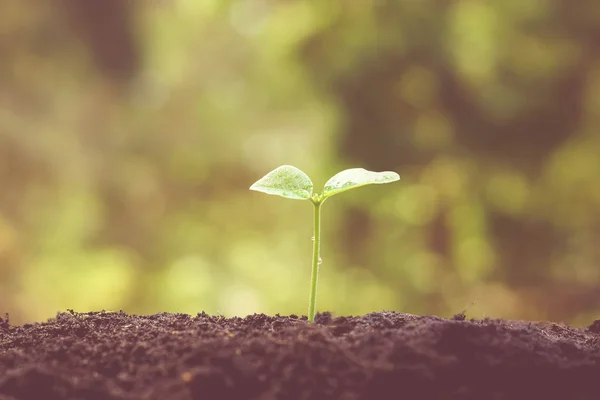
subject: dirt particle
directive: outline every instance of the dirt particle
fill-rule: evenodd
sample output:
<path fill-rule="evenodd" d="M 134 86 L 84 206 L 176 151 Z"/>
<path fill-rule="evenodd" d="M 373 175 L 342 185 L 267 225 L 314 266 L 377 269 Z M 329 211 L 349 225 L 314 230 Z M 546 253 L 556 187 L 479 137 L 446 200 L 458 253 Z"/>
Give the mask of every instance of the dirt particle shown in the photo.
<path fill-rule="evenodd" d="M 600 334 L 600 319 L 597 320 L 596 320 L 590 325 L 589 325 L 587 329 L 591 332 Z"/>

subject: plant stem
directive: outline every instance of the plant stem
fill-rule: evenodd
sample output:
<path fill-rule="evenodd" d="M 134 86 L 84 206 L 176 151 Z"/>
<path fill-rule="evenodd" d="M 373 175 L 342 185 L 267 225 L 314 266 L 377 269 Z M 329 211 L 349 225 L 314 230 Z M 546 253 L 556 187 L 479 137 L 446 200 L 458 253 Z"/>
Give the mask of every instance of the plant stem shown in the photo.
<path fill-rule="evenodd" d="M 311 278 L 311 283 L 308 313 L 308 322 L 314 322 L 316 303 L 316 298 L 319 266 L 320 262 L 320 229 L 321 209 L 322 203 L 319 201 L 314 201 L 314 215 L 313 258 Z"/>

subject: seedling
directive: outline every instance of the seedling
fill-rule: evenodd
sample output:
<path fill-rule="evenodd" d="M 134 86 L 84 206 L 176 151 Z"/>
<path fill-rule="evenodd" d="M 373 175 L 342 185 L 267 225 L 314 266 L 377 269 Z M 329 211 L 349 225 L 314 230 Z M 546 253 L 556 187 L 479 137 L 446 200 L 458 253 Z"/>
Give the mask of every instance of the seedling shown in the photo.
<path fill-rule="evenodd" d="M 301 200 L 309 200 L 314 206 L 314 226 L 312 267 L 308 314 L 308 321 L 314 322 L 319 265 L 322 263 L 320 255 L 321 232 L 320 231 L 321 207 L 325 200 L 334 195 L 353 188 L 371 184 L 381 184 L 393 182 L 401 179 L 397 173 L 388 171 L 382 172 L 374 172 L 359 168 L 347 169 L 335 175 L 327 181 L 321 193 L 313 193 L 313 184 L 309 177 L 301 170 L 292 166 L 284 165 L 275 169 L 253 184 L 250 189 L 268 194 L 281 196 L 287 198 Z"/>

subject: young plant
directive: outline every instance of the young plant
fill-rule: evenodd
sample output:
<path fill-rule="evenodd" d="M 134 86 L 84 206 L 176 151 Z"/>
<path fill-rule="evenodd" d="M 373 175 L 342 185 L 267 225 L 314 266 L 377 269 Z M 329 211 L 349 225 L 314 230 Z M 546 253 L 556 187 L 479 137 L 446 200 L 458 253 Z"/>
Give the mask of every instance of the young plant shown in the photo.
<path fill-rule="evenodd" d="M 301 200 L 308 200 L 314 205 L 314 221 L 313 252 L 311 280 L 308 314 L 308 320 L 313 323 L 315 314 L 318 271 L 321 263 L 320 252 L 321 234 L 320 229 L 321 207 L 325 200 L 334 195 L 351 189 L 370 184 L 383 184 L 400 180 L 398 173 L 388 171 L 382 172 L 374 172 L 359 168 L 347 169 L 335 175 L 327 181 L 321 193 L 313 193 L 313 184 L 309 177 L 302 171 L 295 167 L 286 164 L 275 169 L 253 184 L 250 189 L 268 194 L 281 196 L 287 198 Z"/>

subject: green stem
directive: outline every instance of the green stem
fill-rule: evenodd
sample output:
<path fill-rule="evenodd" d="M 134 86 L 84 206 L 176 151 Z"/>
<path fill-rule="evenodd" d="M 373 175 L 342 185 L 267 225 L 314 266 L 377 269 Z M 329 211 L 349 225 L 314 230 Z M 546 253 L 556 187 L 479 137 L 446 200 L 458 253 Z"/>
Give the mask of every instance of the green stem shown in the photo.
<path fill-rule="evenodd" d="M 316 303 L 316 295 L 317 289 L 320 254 L 320 230 L 321 208 L 322 203 L 319 201 L 314 201 L 314 215 L 313 258 L 311 278 L 311 283 L 308 313 L 308 322 L 314 322 Z"/>

